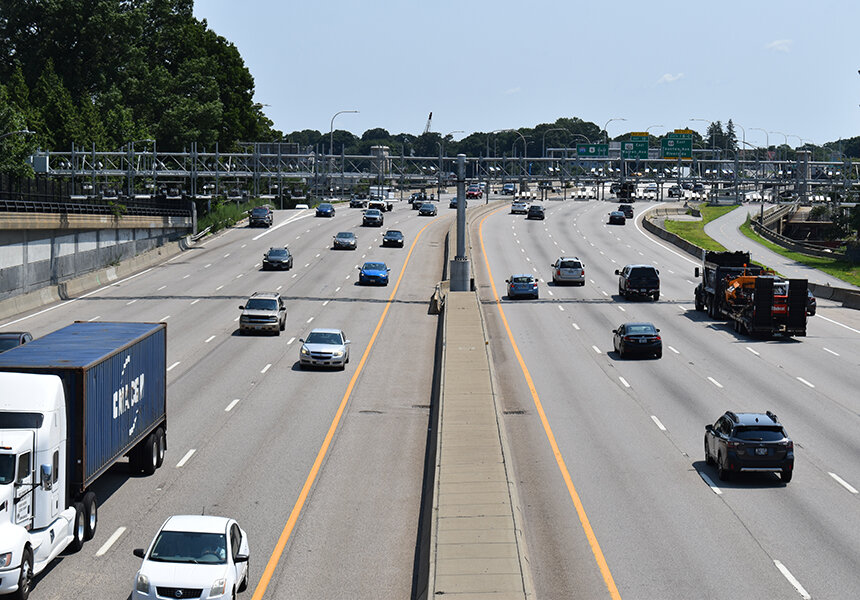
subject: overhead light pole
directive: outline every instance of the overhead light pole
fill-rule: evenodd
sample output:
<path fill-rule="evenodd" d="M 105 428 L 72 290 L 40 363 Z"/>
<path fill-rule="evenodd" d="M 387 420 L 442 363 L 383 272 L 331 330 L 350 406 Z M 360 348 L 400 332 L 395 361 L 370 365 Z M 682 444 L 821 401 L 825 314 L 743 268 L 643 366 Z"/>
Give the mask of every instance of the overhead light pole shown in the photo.
<path fill-rule="evenodd" d="M 21 130 L 17 130 L 1 134 L 0 135 L 0 140 L 10 136 L 17 135 L 31 135 L 35 134 L 35 132 L 25 129 Z"/>
<path fill-rule="evenodd" d="M 359 113 L 359 110 L 343 110 L 335 113 L 332 117 L 330 123 L 330 138 L 329 153 L 332 157 L 334 156 L 333 149 L 333 123 L 336 117 L 341 114 L 348 113 Z M 328 163 L 329 161 L 326 161 L 326 171 L 329 172 Z"/>
<path fill-rule="evenodd" d="M 546 156 L 545 152 L 546 148 L 545 144 L 546 134 L 553 131 L 569 131 L 565 128 L 557 127 L 555 128 L 551 128 L 547 130 L 543 133 L 542 142 L 542 158 L 545 158 Z"/>

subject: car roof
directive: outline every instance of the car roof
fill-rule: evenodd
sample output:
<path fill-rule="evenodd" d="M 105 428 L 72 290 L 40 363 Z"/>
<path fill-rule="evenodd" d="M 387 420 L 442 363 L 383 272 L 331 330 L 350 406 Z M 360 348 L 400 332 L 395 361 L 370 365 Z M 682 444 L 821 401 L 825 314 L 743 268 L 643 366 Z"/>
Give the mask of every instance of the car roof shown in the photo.
<path fill-rule="evenodd" d="M 344 231 L 336 233 L 336 237 L 350 237 L 356 235 L 352 232 L 347 231 Z"/>
<path fill-rule="evenodd" d="M 765 413 L 733 413 L 738 420 L 732 419 L 735 425 L 745 426 L 764 425 L 781 425 L 778 420 L 774 420 L 771 416 Z"/>
<path fill-rule="evenodd" d="M 387 268 L 387 266 L 385 262 L 381 261 L 365 261 L 362 266 L 362 268 L 368 267 L 366 266 L 369 265 L 382 265 L 382 267 Z"/>
<path fill-rule="evenodd" d="M 228 524 L 231 519 L 225 517 L 210 515 L 176 515 L 168 518 L 162 527 L 162 530 L 207 533 L 226 533 Z"/>
<path fill-rule="evenodd" d="M 511 278 L 518 277 L 528 277 L 534 279 L 535 277 L 534 275 L 525 273 L 522 273 L 518 274 L 513 274 L 510 276 Z"/>
<path fill-rule="evenodd" d="M 280 297 L 280 294 L 276 292 L 254 292 L 251 297 L 254 298 L 271 298 L 275 299 Z"/>
<path fill-rule="evenodd" d="M 313 328 L 309 333 L 309 334 L 314 333 L 327 333 L 340 334 L 343 332 L 339 329 L 327 328 Z"/>
<path fill-rule="evenodd" d="M 638 268 L 642 267 L 649 268 L 657 270 L 655 269 L 657 268 L 652 265 L 648 264 L 642 264 L 639 263 L 635 264 L 631 264 L 625 265 L 624 269 L 625 268 Z"/>
<path fill-rule="evenodd" d="M 578 261 L 582 262 L 580 261 L 582 260 L 575 256 L 563 256 L 556 259 L 559 261 L 574 260 Z"/>
<path fill-rule="evenodd" d="M 392 234 L 397 234 L 402 235 L 402 232 L 399 230 L 387 230 L 385 233 L 385 235 Z"/>
<path fill-rule="evenodd" d="M 656 329 L 656 327 L 653 323 L 647 322 L 627 322 L 622 325 L 626 327 L 647 326 Z"/>

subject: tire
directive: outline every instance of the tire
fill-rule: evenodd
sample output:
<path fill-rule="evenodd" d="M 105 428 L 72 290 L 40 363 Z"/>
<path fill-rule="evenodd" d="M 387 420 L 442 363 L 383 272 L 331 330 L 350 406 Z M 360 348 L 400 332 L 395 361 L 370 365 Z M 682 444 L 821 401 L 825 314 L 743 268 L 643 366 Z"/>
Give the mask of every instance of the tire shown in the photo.
<path fill-rule="evenodd" d="M 163 465 L 166 449 L 166 437 L 164 429 L 160 427 L 156 430 L 157 456 L 157 463 L 156 467 L 159 468 Z"/>
<path fill-rule="evenodd" d="M 655 352 L 655 358 L 659 359 L 662 358 L 662 350 Z"/>
<path fill-rule="evenodd" d="M 780 473 L 780 478 L 783 483 L 787 483 L 791 481 L 793 474 L 793 469 L 791 470 L 782 470 Z"/>
<path fill-rule="evenodd" d="M 722 457 L 718 456 L 717 459 L 717 466 L 718 476 L 719 480 L 724 481 L 728 481 L 730 477 L 730 473 L 728 469 L 724 468 L 723 463 Z"/>
<path fill-rule="evenodd" d="M 84 525 L 85 529 L 84 534 L 84 540 L 87 541 L 93 538 L 97 529 L 98 517 L 97 501 L 95 493 L 90 491 L 85 494 L 82 500 L 84 519 Z"/>
<path fill-rule="evenodd" d="M 246 565 L 246 571 L 245 575 L 238 588 L 238 592 L 243 592 L 247 589 L 249 580 L 250 572 L 250 566 L 249 561 Z"/>
<path fill-rule="evenodd" d="M 18 589 L 9 597 L 15 600 L 27 600 L 29 596 L 33 575 L 33 555 L 32 550 L 29 546 L 24 549 L 18 581 Z"/>
<path fill-rule="evenodd" d="M 76 552 L 80 551 L 84 544 L 85 538 L 85 517 L 83 504 L 79 502 L 75 502 L 74 505 L 75 512 L 73 533 L 74 535 L 73 540 L 70 545 L 72 552 Z"/>
<path fill-rule="evenodd" d="M 140 469 L 143 474 L 148 475 L 152 475 L 157 468 L 158 454 L 156 438 L 154 433 L 150 433 L 145 440 L 141 442 L 142 446 L 141 451 L 141 460 Z"/>
<path fill-rule="evenodd" d="M 652 296 L 655 302 L 659 300 L 659 296 L 660 296 L 659 292 L 655 292 Z"/>
<path fill-rule="evenodd" d="M 623 346 L 619 346 L 618 351 L 619 358 L 623 359 L 625 356 L 625 354 L 623 350 Z"/>
<path fill-rule="evenodd" d="M 707 465 L 712 466 L 714 465 L 714 461 L 712 457 L 710 455 L 708 446 L 707 441 L 707 439 L 705 439 L 704 444 L 704 449 L 705 461 Z"/>
<path fill-rule="evenodd" d="M 279 331 L 283 331 L 285 330 L 286 322 L 284 318 L 284 321 L 281 322 L 279 327 Z"/>
<path fill-rule="evenodd" d="M 704 305 L 699 294 L 695 294 L 695 310 L 700 312 L 704 310 Z"/>

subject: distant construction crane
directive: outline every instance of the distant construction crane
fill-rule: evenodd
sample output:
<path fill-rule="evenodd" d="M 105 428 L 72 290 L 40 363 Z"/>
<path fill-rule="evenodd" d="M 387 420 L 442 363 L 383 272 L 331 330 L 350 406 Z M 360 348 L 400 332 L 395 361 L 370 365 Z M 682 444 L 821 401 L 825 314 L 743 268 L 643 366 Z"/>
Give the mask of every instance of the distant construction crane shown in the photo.
<path fill-rule="evenodd" d="M 432 110 L 429 114 L 423 134 L 427 134 L 430 130 L 432 119 Z"/>

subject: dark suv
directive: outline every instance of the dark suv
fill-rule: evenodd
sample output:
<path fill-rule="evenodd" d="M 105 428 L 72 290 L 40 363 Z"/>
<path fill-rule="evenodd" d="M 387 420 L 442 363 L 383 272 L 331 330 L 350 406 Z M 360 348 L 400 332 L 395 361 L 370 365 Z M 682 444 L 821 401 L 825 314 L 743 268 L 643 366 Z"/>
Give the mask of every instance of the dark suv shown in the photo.
<path fill-rule="evenodd" d="M 651 296 L 655 302 L 659 299 L 660 288 L 659 271 L 651 265 L 635 264 L 631 265 L 627 265 L 621 270 L 615 270 L 615 274 L 619 275 L 618 294 L 629 300 L 632 296 Z"/>
<path fill-rule="evenodd" d="M 529 206 L 529 208 L 525 219 L 536 219 L 545 220 L 545 212 L 543 206 L 537 204 L 533 204 Z"/>
<path fill-rule="evenodd" d="M 728 411 L 714 423 L 705 426 L 704 449 L 706 463 L 717 467 L 719 480 L 726 481 L 732 472 L 779 472 L 782 481 L 787 484 L 792 478 L 794 461 L 793 442 L 786 434 L 776 415 L 769 411 L 765 413 L 736 413 Z"/>
<path fill-rule="evenodd" d="M 252 209 L 249 218 L 249 226 L 252 227 L 258 226 L 269 227 L 273 224 L 273 212 L 268 206 L 260 206 Z"/>

